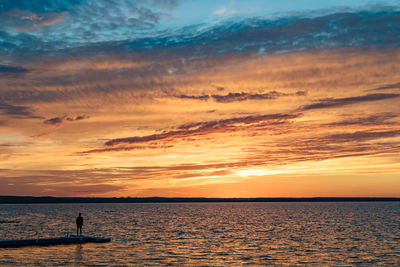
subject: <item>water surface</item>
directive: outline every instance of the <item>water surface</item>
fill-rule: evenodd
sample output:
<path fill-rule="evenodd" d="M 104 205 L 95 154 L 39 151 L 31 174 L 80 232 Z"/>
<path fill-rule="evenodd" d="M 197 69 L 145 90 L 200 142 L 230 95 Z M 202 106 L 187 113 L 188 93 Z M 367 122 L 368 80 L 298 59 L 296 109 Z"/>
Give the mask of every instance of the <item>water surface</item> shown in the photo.
<path fill-rule="evenodd" d="M 96 266 L 144 266 L 226 266 L 259 265 L 350 265 L 400 265 L 400 202 L 339 202 L 317 203 L 141 203 L 73 204 L 15 204 L 0 205 L 0 239 L 13 239 L 62 236 L 75 232 L 75 218 L 80 211 L 85 219 L 84 235 L 111 237 L 112 243 L 98 244 L 68 245 L 40 247 L 7 248 L 0 249 L 0 265 L 26 266 L 53 265 Z"/>

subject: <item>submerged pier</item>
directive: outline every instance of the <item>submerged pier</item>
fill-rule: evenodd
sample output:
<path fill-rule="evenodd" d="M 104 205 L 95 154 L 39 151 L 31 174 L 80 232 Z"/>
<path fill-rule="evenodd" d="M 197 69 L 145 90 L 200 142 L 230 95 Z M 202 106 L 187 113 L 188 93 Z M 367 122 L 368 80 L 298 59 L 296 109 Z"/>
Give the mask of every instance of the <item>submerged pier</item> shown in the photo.
<path fill-rule="evenodd" d="M 106 243 L 112 240 L 109 238 L 94 237 L 84 236 L 77 236 L 72 236 L 63 237 L 49 238 L 29 239 L 15 240 L 0 240 L 0 248 L 14 247 L 31 246 L 46 246 L 53 245 L 72 244 L 95 243 Z"/>

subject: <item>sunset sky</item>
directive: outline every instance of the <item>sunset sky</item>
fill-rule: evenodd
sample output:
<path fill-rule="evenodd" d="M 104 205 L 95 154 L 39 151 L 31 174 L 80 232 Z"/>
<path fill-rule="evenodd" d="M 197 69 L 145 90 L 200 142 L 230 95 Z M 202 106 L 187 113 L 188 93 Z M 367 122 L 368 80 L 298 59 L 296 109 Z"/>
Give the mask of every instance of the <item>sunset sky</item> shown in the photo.
<path fill-rule="evenodd" d="M 0 0 L 0 195 L 64 196 L 197 197 L 400 197 L 400 1 L 240 0 L 203 1 L 155 0 Z"/>

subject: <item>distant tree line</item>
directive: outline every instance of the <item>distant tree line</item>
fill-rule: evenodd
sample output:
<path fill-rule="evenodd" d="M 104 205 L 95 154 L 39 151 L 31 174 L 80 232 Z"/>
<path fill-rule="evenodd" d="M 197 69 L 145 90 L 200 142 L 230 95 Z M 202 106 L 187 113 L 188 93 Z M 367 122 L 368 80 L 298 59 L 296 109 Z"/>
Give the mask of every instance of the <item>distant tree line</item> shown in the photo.
<path fill-rule="evenodd" d="M 18 204 L 41 203 L 168 203 L 201 202 L 360 202 L 383 201 L 400 201 L 400 198 L 370 197 L 326 197 L 304 198 L 177 198 L 155 197 L 146 197 L 142 198 L 136 197 L 103 198 L 99 197 L 57 197 L 45 196 L 41 197 L 25 196 L 0 196 L 0 204 Z"/>

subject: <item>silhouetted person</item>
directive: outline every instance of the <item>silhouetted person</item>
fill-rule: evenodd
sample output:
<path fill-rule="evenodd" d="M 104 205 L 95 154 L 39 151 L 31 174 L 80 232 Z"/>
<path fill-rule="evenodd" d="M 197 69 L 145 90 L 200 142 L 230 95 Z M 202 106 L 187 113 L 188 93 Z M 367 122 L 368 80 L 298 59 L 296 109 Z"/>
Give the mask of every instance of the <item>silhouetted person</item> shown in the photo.
<path fill-rule="evenodd" d="M 79 231 L 80 235 L 82 235 L 83 217 L 81 215 L 81 213 L 79 213 L 79 215 L 76 219 L 77 231 L 77 236 Z"/>

